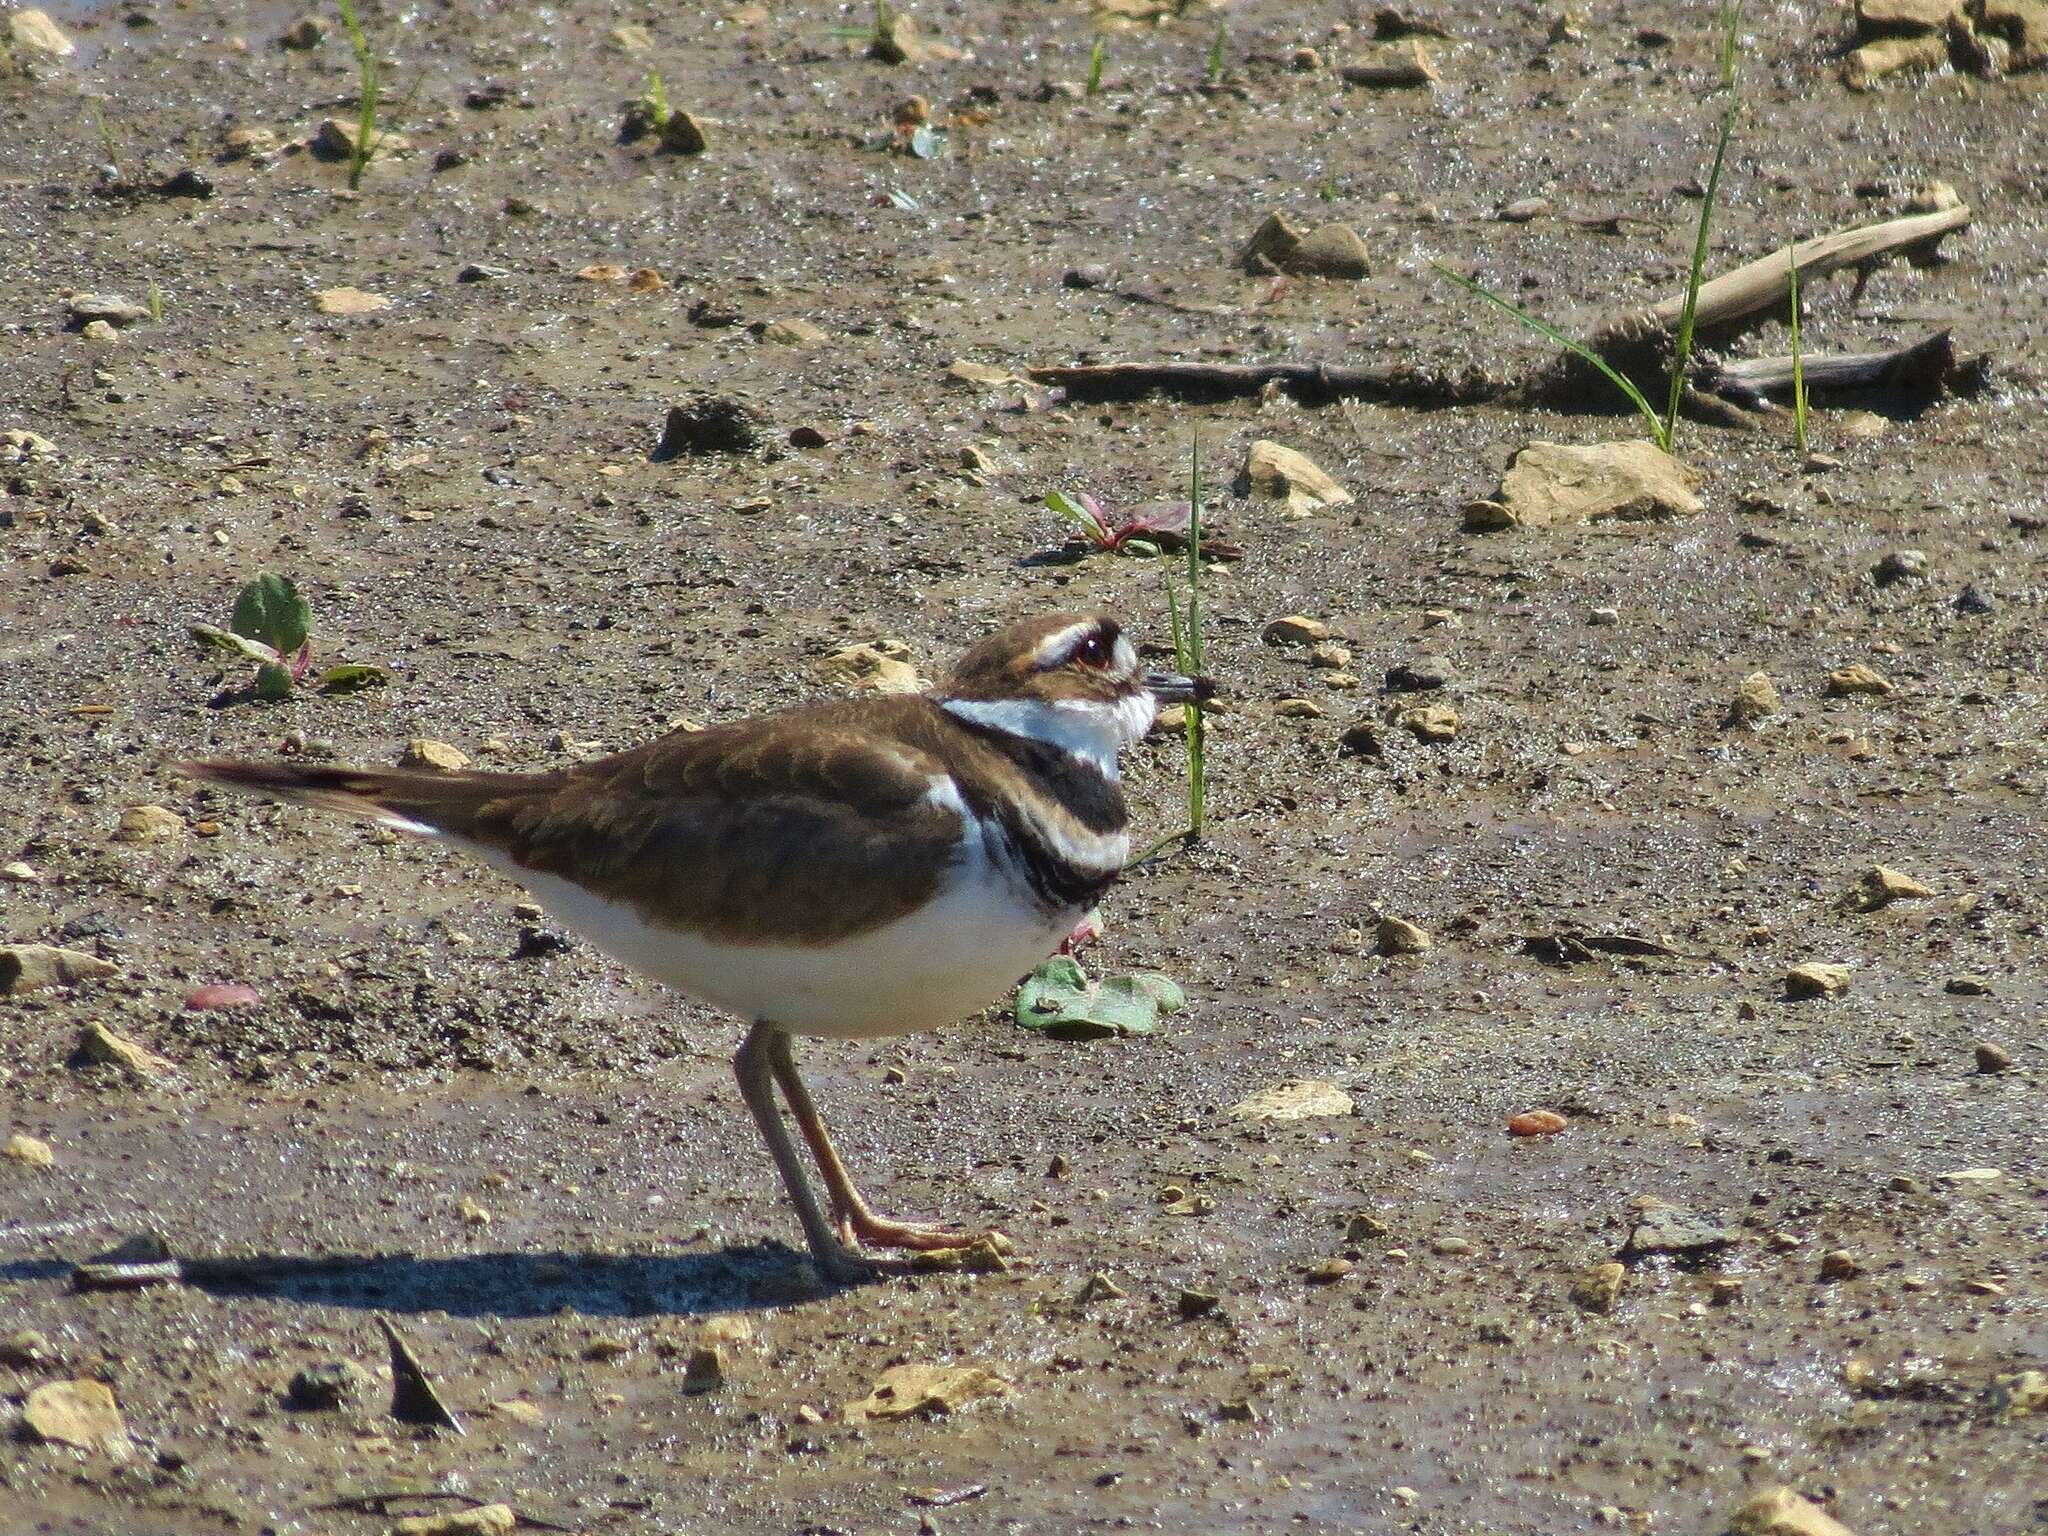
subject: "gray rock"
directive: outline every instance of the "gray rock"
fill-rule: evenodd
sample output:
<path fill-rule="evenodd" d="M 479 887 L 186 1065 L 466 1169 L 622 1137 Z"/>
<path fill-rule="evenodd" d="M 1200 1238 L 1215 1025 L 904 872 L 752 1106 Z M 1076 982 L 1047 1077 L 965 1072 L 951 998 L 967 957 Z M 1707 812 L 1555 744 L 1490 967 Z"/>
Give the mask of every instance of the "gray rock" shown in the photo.
<path fill-rule="evenodd" d="M 1422 653 L 1389 669 L 1385 676 L 1386 687 L 1391 691 L 1402 692 L 1432 691 L 1445 687 L 1454 675 L 1451 662 L 1439 653 Z"/>
<path fill-rule="evenodd" d="M 1658 1206 L 1641 1213 L 1622 1250 L 1623 1258 L 1656 1254 L 1696 1257 L 1716 1252 L 1733 1244 L 1738 1235 L 1715 1217 L 1673 1206 Z"/>
<path fill-rule="evenodd" d="M 292 1376 L 285 1392 L 285 1406 L 300 1411 L 318 1411 L 336 1409 L 362 1399 L 373 1385 L 373 1376 L 352 1361 L 327 1362 L 301 1369 Z"/>

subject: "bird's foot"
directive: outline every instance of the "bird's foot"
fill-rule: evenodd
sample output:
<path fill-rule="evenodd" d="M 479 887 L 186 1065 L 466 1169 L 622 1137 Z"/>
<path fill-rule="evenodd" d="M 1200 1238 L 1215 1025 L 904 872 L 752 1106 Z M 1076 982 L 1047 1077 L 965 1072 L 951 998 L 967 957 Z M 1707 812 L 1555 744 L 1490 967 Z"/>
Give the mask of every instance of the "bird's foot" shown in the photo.
<path fill-rule="evenodd" d="M 836 1284 L 854 1284 L 884 1276 L 940 1272 L 994 1273 L 1006 1271 L 1019 1262 L 1014 1243 L 1002 1232 L 956 1233 L 879 1221 L 877 1225 L 899 1236 L 888 1239 L 872 1235 L 865 1240 L 909 1250 L 902 1257 L 886 1257 L 862 1251 L 850 1241 L 831 1252 L 815 1255 L 820 1275 Z M 902 1233 L 915 1233 L 925 1241 L 921 1244 L 899 1240 Z"/>

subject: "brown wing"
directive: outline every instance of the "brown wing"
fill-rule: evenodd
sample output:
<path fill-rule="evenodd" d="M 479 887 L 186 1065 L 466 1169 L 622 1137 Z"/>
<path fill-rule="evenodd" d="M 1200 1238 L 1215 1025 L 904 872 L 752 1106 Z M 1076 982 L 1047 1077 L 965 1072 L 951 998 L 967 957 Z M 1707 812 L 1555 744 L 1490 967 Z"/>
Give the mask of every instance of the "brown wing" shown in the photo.
<path fill-rule="evenodd" d="M 363 815 L 401 818 L 490 847 L 526 869 L 557 875 L 632 907 L 653 922 L 735 942 L 817 943 L 879 927 L 917 907 L 934 893 L 961 833 L 958 814 L 928 799 L 943 764 L 890 726 L 920 736 L 928 701 L 908 698 L 816 709 L 663 738 L 642 748 L 543 776 L 382 772 L 293 764 L 207 763 L 187 765 L 198 776 Z"/>

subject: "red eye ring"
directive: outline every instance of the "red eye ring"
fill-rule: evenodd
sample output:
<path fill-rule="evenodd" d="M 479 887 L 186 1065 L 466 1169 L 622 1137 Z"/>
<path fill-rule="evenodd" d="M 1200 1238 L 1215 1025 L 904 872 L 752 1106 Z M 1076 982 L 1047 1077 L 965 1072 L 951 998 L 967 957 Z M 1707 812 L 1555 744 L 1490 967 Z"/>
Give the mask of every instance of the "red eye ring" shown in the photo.
<path fill-rule="evenodd" d="M 1105 669 L 1110 665 L 1113 655 L 1112 648 L 1099 630 L 1090 634 L 1075 647 L 1070 659 L 1083 665 L 1097 669 Z"/>

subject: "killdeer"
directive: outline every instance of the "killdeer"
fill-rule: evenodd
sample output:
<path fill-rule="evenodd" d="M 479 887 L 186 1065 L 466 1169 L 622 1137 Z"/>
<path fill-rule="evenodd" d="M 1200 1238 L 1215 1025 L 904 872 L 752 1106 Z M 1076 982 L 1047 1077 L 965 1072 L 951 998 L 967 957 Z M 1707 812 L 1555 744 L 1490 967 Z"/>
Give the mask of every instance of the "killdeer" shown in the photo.
<path fill-rule="evenodd" d="M 781 1175 L 821 1273 L 839 1282 L 912 1265 L 871 1255 L 871 1247 L 931 1253 L 994 1239 L 882 1218 L 856 1189 L 794 1065 L 791 1036 L 873 1038 L 941 1026 L 987 1006 L 1058 946 L 1122 870 L 1131 852 L 1117 753 L 1146 734 L 1160 702 L 1207 699 L 1209 680 L 1142 671 L 1136 649 L 1108 616 L 1066 614 L 1013 624 L 971 647 L 934 694 L 837 701 L 658 739 L 637 749 L 546 773 L 383 771 L 289 762 L 205 761 L 180 765 L 190 776 L 355 815 L 452 844 L 521 883 L 563 922 L 622 963 L 751 1024 L 733 1062 L 740 1089 Z M 775 1101 L 777 1086 L 822 1175 L 828 1204 L 820 1206 Z"/>

